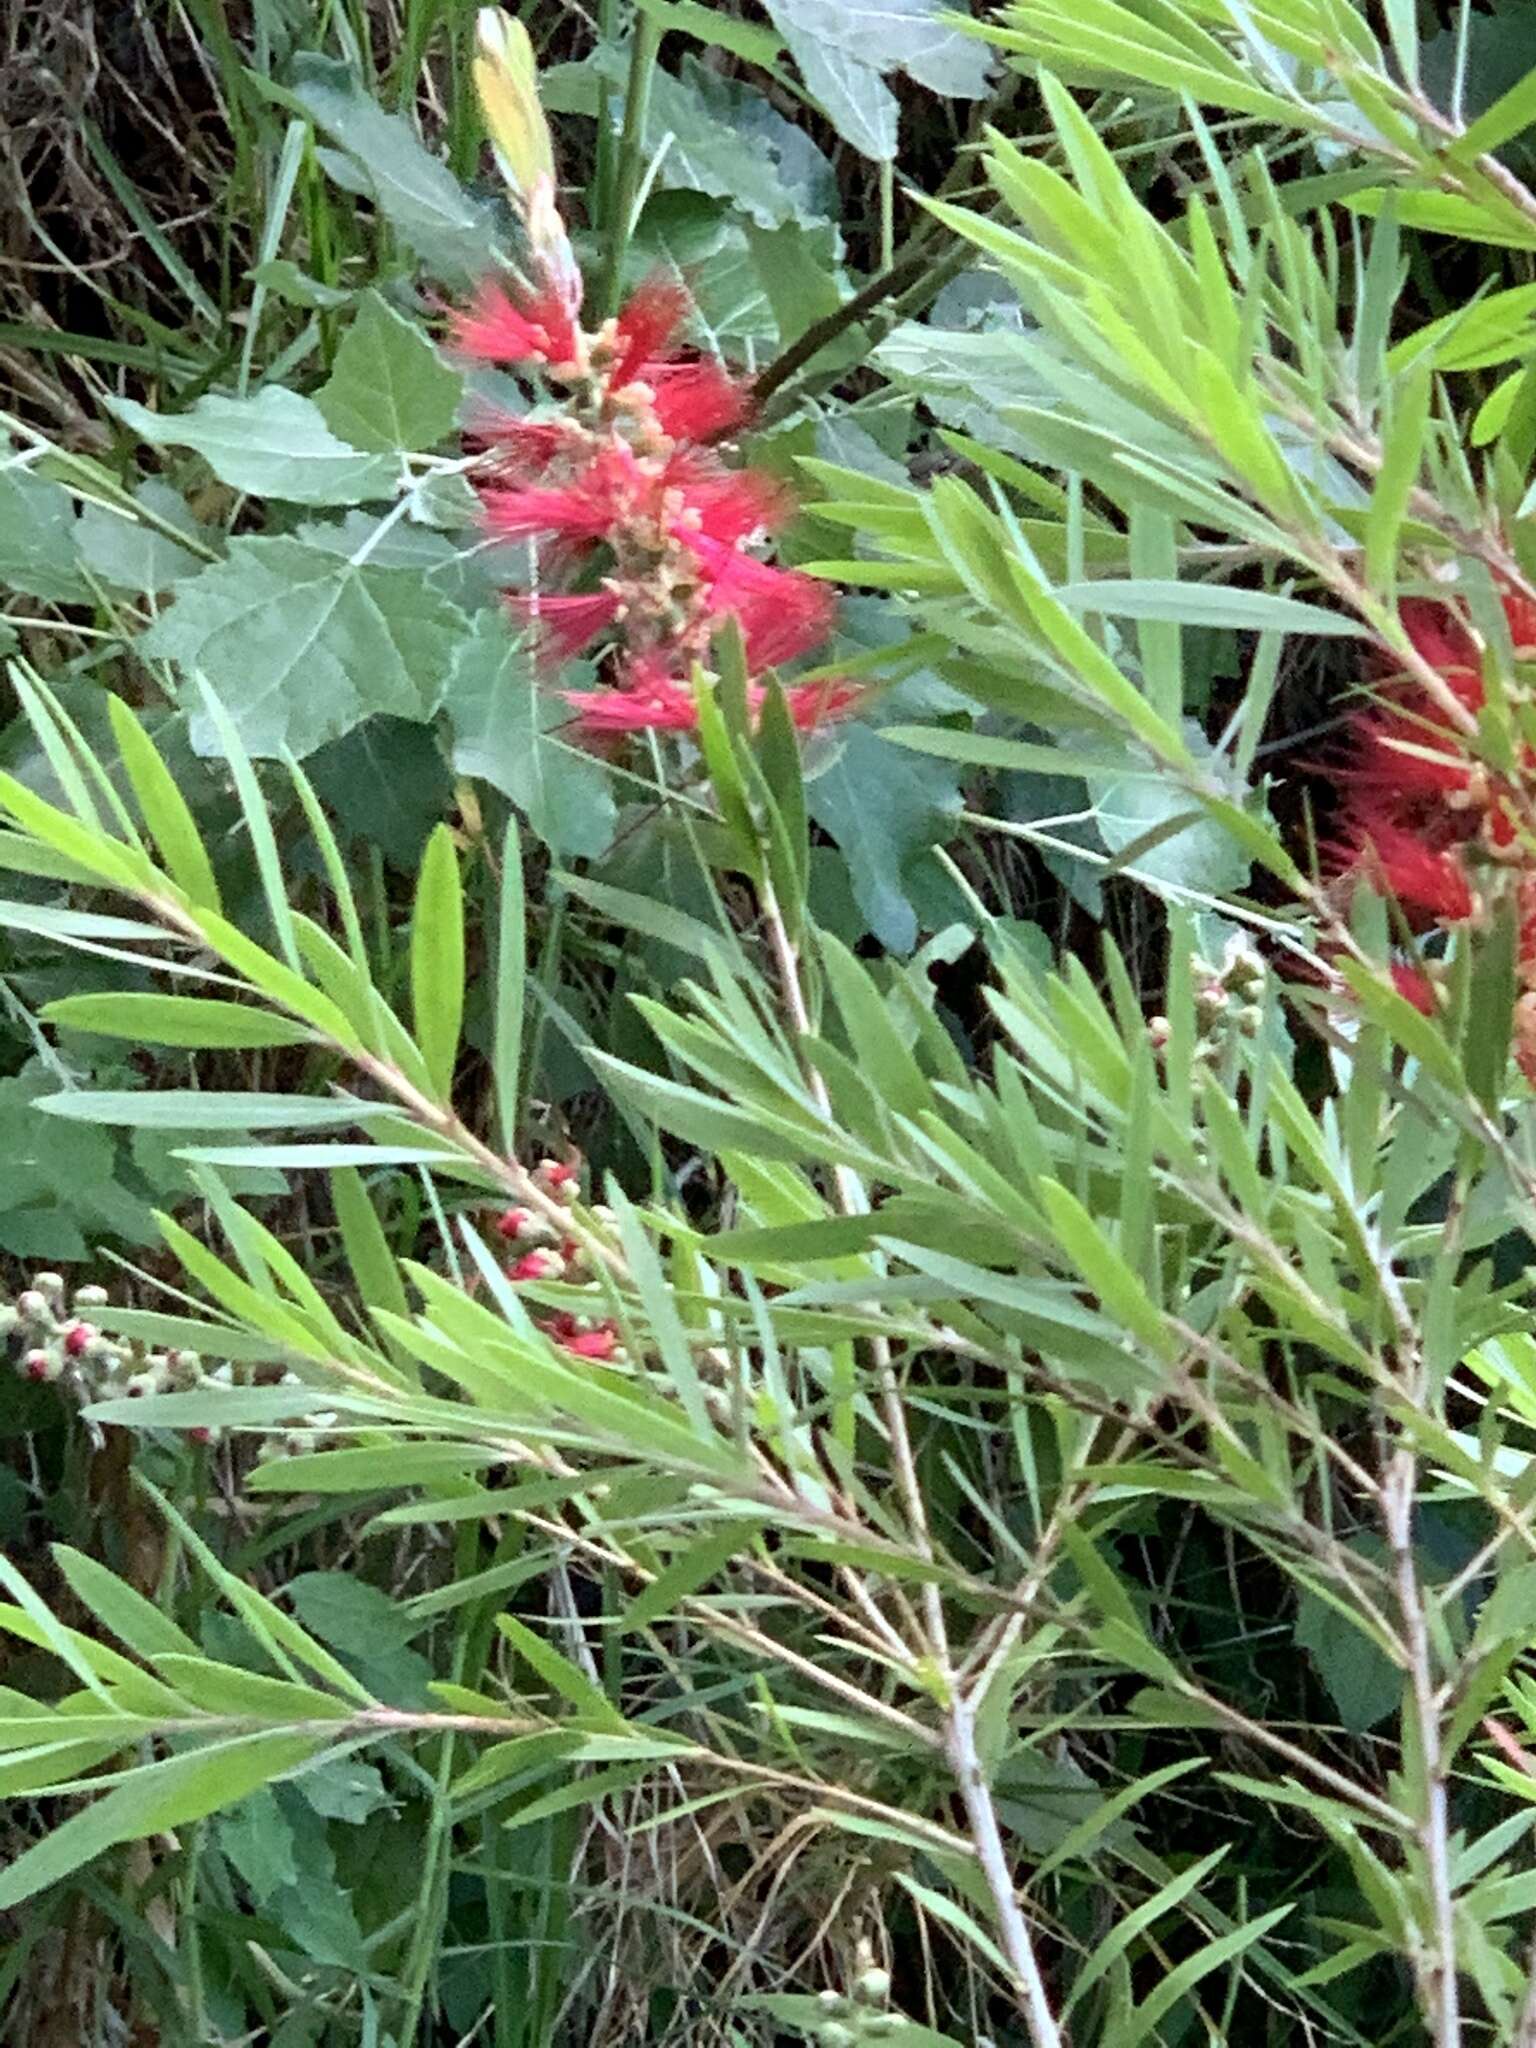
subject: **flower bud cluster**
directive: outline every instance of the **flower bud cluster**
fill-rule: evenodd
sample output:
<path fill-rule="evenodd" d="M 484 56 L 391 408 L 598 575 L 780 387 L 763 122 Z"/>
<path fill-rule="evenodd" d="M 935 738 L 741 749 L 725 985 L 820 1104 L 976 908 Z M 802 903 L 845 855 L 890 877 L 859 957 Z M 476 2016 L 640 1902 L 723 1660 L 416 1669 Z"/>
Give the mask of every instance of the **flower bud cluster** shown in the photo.
<path fill-rule="evenodd" d="M 102 1401 L 258 1385 L 303 1386 L 297 1375 L 263 1363 L 206 1362 L 200 1353 L 184 1348 L 147 1346 L 139 1340 L 110 1335 L 97 1326 L 101 1311 L 109 1305 L 108 1289 L 93 1283 L 70 1289 L 61 1274 L 46 1270 L 33 1273 L 27 1284 L 10 1300 L 0 1297 L 0 1337 L 8 1344 L 14 1371 L 33 1383 L 53 1386 L 83 1407 Z M 307 1415 L 303 1427 L 263 1442 L 262 1457 L 290 1454 L 315 1447 L 317 1433 L 333 1429 L 339 1419 L 332 1412 Z M 183 1431 L 188 1442 L 207 1445 L 219 1442 L 225 1433 L 219 1424 L 198 1424 Z"/>
<path fill-rule="evenodd" d="M 1212 1063 L 1238 1038 L 1256 1038 L 1263 1029 L 1268 970 L 1263 960 L 1237 936 L 1229 942 L 1219 966 L 1197 956 L 1190 960 L 1198 1031 L 1193 1057 L 1200 1063 Z M 1148 1028 L 1153 1047 L 1160 1053 L 1171 1035 L 1168 1018 L 1159 1015 L 1151 1018 Z"/>
<path fill-rule="evenodd" d="M 899 2034 L 908 2022 L 889 2008 L 891 1977 L 886 1969 L 876 1964 L 870 1942 L 861 1939 L 856 1955 L 853 1986 L 849 1994 L 830 1989 L 820 1992 L 817 2003 L 821 2017 L 815 2036 L 819 2048 L 858 2048 L 859 2043 L 879 2041 Z"/>
<path fill-rule="evenodd" d="M 514 1206 L 499 1214 L 493 1228 L 514 1254 L 504 1268 L 508 1278 L 517 1283 L 556 1283 L 597 1288 L 581 1239 L 559 1228 L 553 1218 L 524 1206 Z M 618 1365 L 628 1362 L 617 1327 L 610 1318 L 559 1309 L 536 1317 L 537 1326 L 563 1349 L 578 1357 Z M 530 1179 L 550 1201 L 565 1209 L 573 1208 L 580 1194 L 580 1168 L 575 1163 L 546 1157 L 531 1171 Z M 601 1226 L 610 1227 L 617 1221 L 612 1212 L 600 1203 L 587 1212 Z"/>

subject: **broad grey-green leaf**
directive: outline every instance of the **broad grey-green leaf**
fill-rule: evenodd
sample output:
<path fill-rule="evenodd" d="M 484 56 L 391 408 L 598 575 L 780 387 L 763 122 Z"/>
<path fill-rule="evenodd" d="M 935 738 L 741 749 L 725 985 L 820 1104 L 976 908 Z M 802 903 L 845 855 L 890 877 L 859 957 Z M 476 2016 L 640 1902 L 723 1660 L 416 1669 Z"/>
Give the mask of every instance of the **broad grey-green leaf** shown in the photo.
<path fill-rule="evenodd" d="M 53 602 L 89 601 L 90 591 L 81 574 L 76 555 L 76 517 L 71 497 L 61 486 L 18 466 L 0 468 L 0 588 Z"/>
<path fill-rule="evenodd" d="M 841 51 L 883 72 L 898 69 L 933 91 L 951 97 L 980 97 L 986 92 L 990 58 L 987 46 L 946 22 L 947 0 L 764 0 L 769 14 L 799 60 L 798 42 L 809 41 L 826 50 Z"/>
<path fill-rule="evenodd" d="M 1181 887 L 1212 894 L 1239 889 L 1247 882 L 1252 862 L 1236 839 L 1217 822 L 1194 815 L 1186 825 L 1139 852 L 1130 853 L 1128 864 L 1140 874 Z M 1127 854 L 1139 840 L 1199 808 L 1185 787 L 1165 777 L 1150 776 L 1135 764 L 1125 777 L 1086 778 L 1095 804 L 1095 822 L 1104 844 L 1113 855 Z M 1184 733 L 1196 751 L 1210 753 L 1197 724 L 1187 720 Z M 1242 791 L 1232 790 L 1233 801 L 1241 801 Z M 1213 774 L 1221 764 L 1212 759 Z"/>
<path fill-rule="evenodd" d="M 307 275 L 290 258 L 275 258 L 253 268 L 248 274 L 250 281 L 290 303 L 314 310 L 333 310 L 348 304 L 353 295 L 350 291 L 326 284 Z"/>
<path fill-rule="evenodd" d="M 334 432 L 354 448 L 382 452 L 428 451 L 452 431 L 464 379 L 441 359 L 426 334 L 392 309 L 376 291 L 369 291 L 339 347 L 332 374 L 316 395 L 316 406 Z"/>
<path fill-rule="evenodd" d="M 1377 1725 L 1402 1702 L 1402 1676 L 1376 1642 L 1333 1605 L 1308 1591 L 1298 1601 L 1295 1635 L 1298 1643 L 1309 1652 L 1344 1727 L 1357 1735 Z"/>
<path fill-rule="evenodd" d="M 57 1084 L 55 1074 L 34 1059 L 18 1074 L 0 1082 L 0 1156 L 7 1162 L 0 1200 L 0 1247 L 23 1257 L 81 1256 L 80 1230 L 143 1242 L 153 1236 L 153 1220 L 147 1207 L 127 1192 L 119 1167 L 116 1142 L 108 1131 L 86 1125 L 64 1126 L 37 1115 L 37 1097 Z"/>
<path fill-rule="evenodd" d="M 304 765 L 312 786 L 325 805 L 343 845 L 349 838 L 378 848 L 386 860 L 408 874 L 414 872 L 433 826 L 451 809 L 453 778 L 432 727 L 414 721 L 380 715 L 368 718 L 362 725 L 318 751 Z"/>
<path fill-rule="evenodd" d="M 79 557 L 84 566 L 109 586 L 137 593 L 162 591 L 203 566 L 200 556 L 156 528 L 94 502 L 83 504 L 75 531 Z M 199 527 L 179 493 L 159 478 L 149 478 L 133 494 L 149 509 L 196 539 Z"/>
<path fill-rule="evenodd" d="M 894 94 L 885 84 L 879 68 L 848 51 L 815 36 L 785 14 L 778 21 L 806 87 L 843 139 L 866 158 L 885 163 L 894 159 L 897 149 L 900 105 Z"/>
<path fill-rule="evenodd" d="M 455 650 L 442 701 L 452 736 L 454 770 L 489 782 L 518 806 L 539 838 L 559 855 L 594 857 L 605 851 L 612 839 L 617 810 L 602 764 L 556 736 L 573 715 L 563 700 L 541 689 L 528 647 L 511 635 L 498 617 L 480 617 Z"/>
<path fill-rule="evenodd" d="M 201 454 L 221 481 L 243 491 L 310 506 L 359 504 L 394 497 L 400 478 L 399 464 L 386 457 L 360 451 L 334 436 L 315 402 L 276 384 L 244 399 L 210 394 L 182 414 L 160 414 L 130 399 L 107 398 L 109 409 L 141 440 L 155 447 L 184 447 Z"/>
<path fill-rule="evenodd" d="M 254 756 L 305 755 L 379 711 L 418 721 L 432 714 L 453 647 L 464 632 L 464 615 L 415 572 L 359 563 L 293 537 L 237 538 L 227 559 L 188 582 L 138 645 L 145 656 L 173 661 L 189 676 L 198 671 L 226 707 L 244 746 Z M 199 751 L 215 751 L 206 720 L 193 722 L 193 740 Z"/>
<path fill-rule="evenodd" d="M 219 1847 L 250 1890 L 257 1904 L 263 1907 L 275 1892 L 297 1881 L 299 1874 L 295 1859 L 293 1834 L 270 1786 L 262 1786 L 221 1817 L 216 1830 Z"/>
<path fill-rule="evenodd" d="M 1001 409 L 1038 399 L 1054 403 L 1032 359 L 1028 342 L 1017 326 L 989 324 L 976 331 L 944 329 L 913 321 L 899 324 L 881 343 L 871 359 L 891 380 L 915 393 L 945 424 L 974 434 L 990 447 L 1022 454 L 1028 443 L 999 419 Z"/>
<path fill-rule="evenodd" d="M 874 728 L 852 724 L 840 737 L 839 751 L 826 768 L 806 781 L 807 806 L 813 819 L 837 841 L 847 863 L 854 896 L 874 935 L 892 951 L 907 953 L 917 943 L 918 919 L 904 875 L 908 863 L 945 836 L 945 820 L 960 810 L 959 771 L 954 764 L 916 756 L 890 743 Z"/>
<path fill-rule="evenodd" d="M 491 210 L 470 197 L 442 162 L 430 155 L 405 117 L 386 112 L 347 66 L 307 51 L 294 59 L 291 98 L 345 150 L 366 181 L 366 187 L 389 222 L 436 274 L 450 281 L 470 282 L 490 268 L 495 241 Z"/>
<path fill-rule="evenodd" d="M 763 227 L 833 218 L 837 209 L 836 185 L 829 165 L 813 141 L 757 93 L 713 74 L 690 56 L 675 74 L 659 69 L 653 75 L 644 143 L 648 160 L 659 158 L 655 182 L 662 191 L 693 191 L 724 200 Z M 562 104 L 596 112 L 603 86 L 616 91 L 625 79 L 622 59 L 605 60 L 601 53 L 580 66 L 564 66 L 545 76 L 541 92 L 546 105 Z M 602 81 L 594 91 L 594 72 Z"/>

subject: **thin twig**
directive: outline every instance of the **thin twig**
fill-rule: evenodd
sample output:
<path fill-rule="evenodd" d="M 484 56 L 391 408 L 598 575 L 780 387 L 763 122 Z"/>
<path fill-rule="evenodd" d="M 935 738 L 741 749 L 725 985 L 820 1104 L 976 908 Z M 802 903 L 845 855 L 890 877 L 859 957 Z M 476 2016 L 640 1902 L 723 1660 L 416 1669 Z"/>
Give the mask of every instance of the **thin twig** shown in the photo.
<path fill-rule="evenodd" d="M 1022 1992 L 1023 2013 L 1032 2048 L 1068 2048 L 1068 2040 L 1052 2009 L 1040 1969 L 1029 1927 L 1021 1908 L 1002 1841 L 995 1807 L 976 1745 L 974 1708 L 959 1700 L 950 1709 L 946 1749 L 959 1789 L 970 1832 L 996 1912 L 1002 1946 Z"/>
<path fill-rule="evenodd" d="M 1460 2048 L 1461 2040 L 1454 1901 L 1450 1865 L 1448 1800 L 1441 1726 L 1423 1594 L 1414 1553 L 1413 1525 L 1418 1463 L 1412 1449 L 1402 1444 L 1390 1463 L 1383 1492 L 1385 1532 L 1393 1555 L 1401 1618 L 1409 1663 L 1409 1711 L 1423 1784 L 1423 1801 L 1415 1822 L 1429 1896 L 1433 1941 L 1428 1953 L 1415 1958 L 1421 2003 L 1434 2048 Z"/>

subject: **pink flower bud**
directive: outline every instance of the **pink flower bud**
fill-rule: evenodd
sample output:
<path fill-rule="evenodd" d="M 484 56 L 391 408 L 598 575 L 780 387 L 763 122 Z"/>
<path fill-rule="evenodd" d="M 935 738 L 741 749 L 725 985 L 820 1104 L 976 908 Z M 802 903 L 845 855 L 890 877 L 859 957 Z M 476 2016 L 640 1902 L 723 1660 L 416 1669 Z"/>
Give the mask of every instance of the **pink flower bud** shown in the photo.
<path fill-rule="evenodd" d="M 537 1247 L 525 1253 L 506 1270 L 513 1281 L 534 1281 L 557 1280 L 563 1277 L 566 1269 L 564 1260 L 558 1252 L 546 1247 Z"/>

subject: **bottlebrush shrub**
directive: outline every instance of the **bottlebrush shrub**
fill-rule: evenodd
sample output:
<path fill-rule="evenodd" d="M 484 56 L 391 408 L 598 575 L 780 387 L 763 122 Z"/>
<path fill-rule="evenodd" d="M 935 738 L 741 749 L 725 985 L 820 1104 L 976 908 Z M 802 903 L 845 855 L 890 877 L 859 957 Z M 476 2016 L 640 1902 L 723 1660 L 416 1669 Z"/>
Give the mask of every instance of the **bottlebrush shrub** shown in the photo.
<path fill-rule="evenodd" d="M 567 694 L 578 733 L 597 741 L 647 729 L 685 731 L 698 724 L 692 676 L 709 661 L 712 639 L 725 620 L 736 622 L 752 677 L 812 653 L 831 631 L 837 602 L 830 586 L 763 560 L 754 552 L 794 510 L 789 494 L 772 477 L 724 462 L 717 444 L 751 416 L 750 389 L 716 361 L 684 349 L 681 340 L 691 301 L 680 281 L 658 274 L 636 288 L 618 315 L 589 330 L 580 324 L 584 284 L 557 208 L 545 150 L 525 162 L 515 150 L 504 162 L 524 233 L 524 265 L 485 280 L 474 303 L 452 321 L 452 339 L 463 357 L 536 375 L 551 402 L 522 415 L 484 409 L 474 426 L 486 456 L 474 474 L 486 534 L 498 541 L 529 541 L 537 580 L 508 596 L 512 612 L 531 627 L 554 664 L 602 644 L 602 688 Z M 849 712 L 859 693 L 843 679 L 818 678 L 785 691 L 793 722 L 803 730 Z M 749 706 L 760 709 L 764 685 L 750 681 Z"/>

